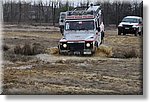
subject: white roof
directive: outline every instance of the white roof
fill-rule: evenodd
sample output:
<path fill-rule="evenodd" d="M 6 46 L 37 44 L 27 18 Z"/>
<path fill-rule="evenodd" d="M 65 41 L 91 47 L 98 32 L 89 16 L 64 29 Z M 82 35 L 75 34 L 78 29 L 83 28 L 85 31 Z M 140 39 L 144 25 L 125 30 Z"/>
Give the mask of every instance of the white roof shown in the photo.
<path fill-rule="evenodd" d="M 127 16 L 124 18 L 134 18 L 141 19 L 141 17 L 135 16 Z"/>

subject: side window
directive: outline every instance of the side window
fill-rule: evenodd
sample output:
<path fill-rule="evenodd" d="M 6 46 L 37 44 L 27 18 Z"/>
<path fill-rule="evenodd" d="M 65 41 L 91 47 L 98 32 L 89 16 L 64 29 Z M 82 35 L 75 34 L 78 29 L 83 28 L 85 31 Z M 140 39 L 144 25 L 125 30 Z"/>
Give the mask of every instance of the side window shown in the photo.
<path fill-rule="evenodd" d="M 98 20 L 98 28 L 100 25 L 100 17 Z"/>
<path fill-rule="evenodd" d="M 97 22 L 95 22 L 96 29 L 98 27 L 97 24 Z"/>
<path fill-rule="evenodd" d="M 70 29 L 69 28 L 69 23 L 66 23 L 66 30 Z"/>

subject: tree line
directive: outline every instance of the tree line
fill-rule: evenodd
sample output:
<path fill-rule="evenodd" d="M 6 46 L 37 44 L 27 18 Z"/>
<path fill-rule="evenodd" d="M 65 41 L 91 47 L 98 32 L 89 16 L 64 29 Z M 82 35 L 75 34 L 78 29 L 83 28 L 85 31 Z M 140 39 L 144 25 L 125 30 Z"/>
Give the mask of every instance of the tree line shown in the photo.
<path fill-rule="evenodd" d="M 3 15 L 4 23 L 11 23 L 11 24 L 15 23 L 19 24 L 21 23 L 34 24 L 39 24 L 41 25 L 45 23 L 46 24 L 56 26 L 58 25 L 59 17 L 60 12 L 63 12 L 68 10 L 72 10 L 76 8 L 77 7 L 87 7 L 91 4 L 90 3 L 89 1 L 76 3 L 67 1 L 63 2 L 60 0 L 57 1 L 51 0 L 44 2 L 42 0 L 37 2 L 38 1 L 27 2 L 19 0 L 18 2 L 14 1 L 6 1 L 4 0 L 3 3 Z M 141 2 L 134 1 L 130 2 L 116 1 L 111 2 L 109 1 L 105 2 L 97 1 L 93 3 L 96 5 L 101 5 L 104 17 L 104 22 L 106 26 L 109 26 L 110 24 L 114 24 L 117 26 L 120 20 L 124 17 L 130 15 L 140 16 L 143 17 L 143 1 Z"/>

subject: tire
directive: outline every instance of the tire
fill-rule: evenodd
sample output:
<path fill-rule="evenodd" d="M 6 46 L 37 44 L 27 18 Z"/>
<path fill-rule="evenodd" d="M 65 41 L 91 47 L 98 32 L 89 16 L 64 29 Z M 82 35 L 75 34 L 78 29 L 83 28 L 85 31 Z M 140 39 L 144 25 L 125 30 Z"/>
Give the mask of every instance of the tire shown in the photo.
<path fill-rule="evenodd" d="M 98 42 L 96 40 L 95 45 L 97 48 L 98 46 Z"/>
<path fill-rule="evenodd" d="M 121 35 L 121 33 L 118 29 L 118 35 Z"/>
<path fill-rule="evenodd" d="M 136 30 L 134 35 L 137 36 L 138 34 L 138 30 Z"/>
<path fill-rule="evenodd" d="M 139 36 L 143 36 L 143 28 L 140 33 L 139 31 Z"/>
<path fill-rule="evenodd" d="M 125 31 L 124 33 L 123 31 L 123 35 L 126 35 Z"/>
<path fill-rule="evenodd" d="M 95 54 L 97 47 L 95 47 L 91 54 L 91 55 Z"/>
<path fill-rule="evenodd" d="M 62 55 L 61 51 L 60 53 L 60 49 L 59 45 L 57 46 L 59 51 L 59 55 Z"/>
<path fill-rule="evenodd" d="M 97 46 L 94 46 L 94 50 L 93 50 L 91 55 L 94 55 L 96 52 L 98 48 Z"/>
<path fill-rule="evenodd" d="M 139 34 L 140 37 L 142 34 L 142 32 L 137 33 Z"/>

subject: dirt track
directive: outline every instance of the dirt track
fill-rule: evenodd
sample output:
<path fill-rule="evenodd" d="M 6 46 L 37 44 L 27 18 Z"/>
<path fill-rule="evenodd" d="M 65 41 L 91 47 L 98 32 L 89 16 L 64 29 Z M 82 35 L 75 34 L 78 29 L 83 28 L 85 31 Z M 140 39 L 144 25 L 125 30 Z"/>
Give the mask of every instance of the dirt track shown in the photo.
<path fill-rule="evenodd" d="M 110 46 L 113 48 L 113 52 L 115 56 L 110 58 L 97 56 L 65 56 L 45 54 L 40 54 L 32 56 L 26 56 L 16 55 L 12 52 L 12 48 L 16 45 L 20 44 L 21 45 L 25 43 L 33 43 L 37 42 L 43 44 L 45 48 L 53 47 L 57 46 L 57 44 L 61 36 L 60 34 L 55 32 L 51 33 L 47 32 L 31 32 L 33 31 L 27 32 L 4 32 L 4 43 L 11 47 L 8 51 L 4 52 L 4 61 L 3 65 L 4 73 L 4 89 L 3 94 L 143 94 L 142 81 L 142 71 L 143 73 L 142 64 L 142 59 L 139 57 L 135 58 L 124 58 L 120 57 L 122 52 L 134 48 L 139 56 L 141 51 L 142 42 L 141 37 L 135 37 L 134 35 L 120 36 L 117 35 L 116 30 L 106 30 L 105 39 L 104 45 Z"/>

